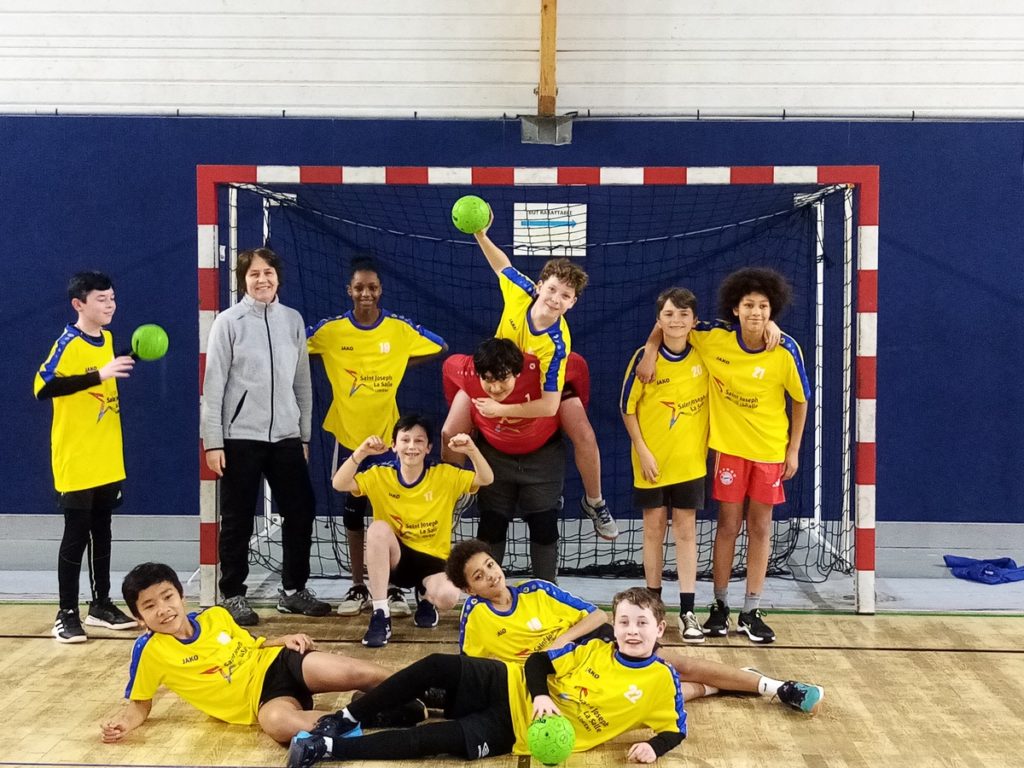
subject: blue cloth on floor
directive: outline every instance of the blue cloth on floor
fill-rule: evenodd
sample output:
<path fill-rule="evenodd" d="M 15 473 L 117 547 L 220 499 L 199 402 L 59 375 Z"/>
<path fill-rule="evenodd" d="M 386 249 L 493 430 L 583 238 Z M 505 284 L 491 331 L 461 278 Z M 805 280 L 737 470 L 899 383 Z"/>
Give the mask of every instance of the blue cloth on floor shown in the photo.
<path fill-rule="evenodd" d="M 1015 561 L 1008 557 L 992 559 L 979 559 L 949 555 L 944 555 L 945 562 L 955 577 L 987 584 L 995 584 L 1024 581 L 1024 568 L 1018 567 Z"/>

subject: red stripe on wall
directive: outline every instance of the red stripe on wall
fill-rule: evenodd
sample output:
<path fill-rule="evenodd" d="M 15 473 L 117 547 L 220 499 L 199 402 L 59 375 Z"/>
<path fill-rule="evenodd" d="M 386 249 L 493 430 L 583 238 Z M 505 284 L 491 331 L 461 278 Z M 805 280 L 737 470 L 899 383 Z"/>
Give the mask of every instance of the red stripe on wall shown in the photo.
<path fill-rule="evenodd" d="M 199 374 L 199 394 L 202 395 L 203 391 L 203 385 L 205 376 L 206 358 L 206 353 L 200 353 L 199 358 L 198 372 Z"/>
<path fill-rule="evenodd" d="M 197 223 L 201 225 L 218 224 L 217 197 L 217 184 L 226 183 L 255 183 L 257 171 L 255 165 L 201 165 L 196 167 L 197 201 Z"/>
<path fill-rule="evenodd" d="M 856 381 L 855 396 L 859 399 L 877 399 L 877 357 L 857 356 L 855 364 L 856 370 Z"/>
<path fill-rule="evenodd" d="M 386 167 L 385 183 L 390 184 L 428 184 L 428 167 Z"/>
<path fill-rule="evenodd" d="M 644 184 L 655 185 L 685 185 L 687 182 L 687 171 L 686 167 L 644 167 Z"/>
<path fill-rule="evenodd" d="M 201 522 L 199 534 L 200 554 L 200 565 L 216 565 L 219 561 L 219 546 L 218 548 L 219 527 L 216 522 Z"/>
<path fill-rule="evenodd" d="M 858 571 L 875 571 L 876 541 L 876 530 L 873 528 L 855 528 L 855 569 Z"/>
<path fill-rule="evenodd" d="M 596 167 L 559 167 L 557 174 L 557 183 L 565 185 L 579 184 L 594 185 L 600 185 L 600 168 Z"/>
<path fill-rule="evenodd" d="M 824 184 L 830 184 L 853 183 L 858 185 L 859 191 L 859 204 L 857 210 L 857 226 L 877 226 L 879 222 L 879 201 L 880 187 L 879 167 L 872 165 L 865 166 L 819 166 L 818 171 L 818 182 Z"/>
<path fill-rule="evenodd" d="M 472 167 L 472 183 L 475 185 L 513 185 L 515 177 L 514 167 Z"/>
<path fill-rule="evenodd" d="M 857 272 L 857 302 L 856 307 L 859 312 L 878 312 L 878 294 L 877 270 L 858 269 Z"/>
<path fill-rule="evenodd" d="M 216 268 L 199 268 L 198 274 L 199 308 L 202 310 L 217 311 L 219 308 L 219 270 Z"/>
<path fill-rule="evenodd" d="M 730 170 L 730 179 L 732 184 L 774 184 L 774 166 L 753 166 L 751 167 L 732 167 Z"/>
<path fill-rule="evenodd" d="M 856 458 L 855 473 L 854 481 L 860 485 L 875 485 L 876 481 L 876 443 L 858 442 L 855 445 Z"/>
<path fill-rule="evenodd" d="M 343 183 L 343 176 L 342 167 L 338 166 L 300 166 L 300 182 L 314 184 L 339 184 Z"/>

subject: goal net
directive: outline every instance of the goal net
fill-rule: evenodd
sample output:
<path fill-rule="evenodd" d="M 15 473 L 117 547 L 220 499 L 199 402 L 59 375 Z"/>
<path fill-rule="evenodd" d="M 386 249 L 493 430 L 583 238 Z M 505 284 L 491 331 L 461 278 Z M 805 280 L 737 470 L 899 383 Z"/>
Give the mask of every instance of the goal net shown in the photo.
<path fill-rule="evenodd" d="M 570 455 L 567 465 L 560 547 L 560 574 L 642 577 L 642 519 L 632 506 L 629 443 L 617 405 L 626 364 L 653 326 L 655 297 L 668 286 L 684 286 L 697 294 L 701 319 L 717 317 L 717 289 L 724 276 L 743 266 L 767 266 L 782 272 L 794 287 L 794 304 L 777 321 L 801 345 L 813 392 L 797 476 L 785 486 L 788 500 L 777 509 L 769 574 L 816 582 L 854 570 L 853 378 L 855 301 L 855 209 L 858 199 L 851 184 L 694 182 L 693 168 L 688 183 L 596 183 L 524 177 L 486 186 L 379 178 L 378 183 L 286 183 L 261 181 L 218 186 L 221 307 L 232 302 L 230 267 L 237 250 L 268 244 L 285 260 L 281 302 L 298 310 L 309 325 L 352 308 L 345 291 L 351 258 L 370 253 L 378 263 L 384 289 L 381 305 L 445 337 L 451 352 L 469 353 L 496 329 L 502 301 L 494 276 L 471 236 L 460 234 L 449 220 L 452 203 L 463 194 L 479 194 L 491 204 L 496 218 L 490 233 L 519 270 L 535 278 L 546 258 L 565 255 L 579 261 L 591 281 L 567 317 L 575 349 L 589 362 L 592 384 L 589 413 L 601 450 L 604 495 L 622 533 L 614 543 L 601 540 L 578 510 L 582 488 Z M 310 465 L 317 497 L 313 576 L 347 578 L 349 565 L 339 497 L 329 486 L 335 440 L 319 427 L 331 399 L 331 388 L 314 357 L 314 428 Z M 439 360 L 409 369 L 398 392 L 399 410 L 426 413 L 440 425 L 445 415 Z M 278 570 L 281 548 L 271 499 L 251 548 L 252 562 Z M 504 567 L 515 574 L 529 572 L 528 535 L 519 520 L 511 526 Z M 715 511 L 709 495 L 708 507 L 698 519 L 698 572 L 709 578 Z M 456 525 L 456 539 L 474 535 L 477 523 L 472 507 Z M 745 539 L 740 537 L 733 577 L 745 574 Z M 674 576 L 674 549 L 666 544 L 666 575 Z"/>

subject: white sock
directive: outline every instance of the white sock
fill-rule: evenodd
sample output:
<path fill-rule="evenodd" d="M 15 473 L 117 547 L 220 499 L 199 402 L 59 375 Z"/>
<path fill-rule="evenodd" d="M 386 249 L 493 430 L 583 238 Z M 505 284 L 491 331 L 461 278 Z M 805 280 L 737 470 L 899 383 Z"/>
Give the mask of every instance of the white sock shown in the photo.
<path fill-rule="evenodd" d="M 720 689 L 705 683 L 702 683 L 705 690 L 705 697 L 710 696 L 716 695 Z"/>
<path fill-rule="evenodd" d="M 758 683 L 758 693 L 761 695 L 775 696 L 783 683 L 783 681 L 773 679 L 762 675 Z"/>
<path fill-rule="evenodd" d="M 352 722 L 357 722 L 355 718 L 351 714 L 347 707 L 346 707 L 341 710 L 341 716 Z"/>
<path fill-rule="evenodd" d="M 382 610 L 384 613 L 385 617 L 390 617 L 390 610 L 388 600 L 372 600 L 372 607 L 373 611 Z"/>
<path fill-rule="evenodd" d="M 295 594 L 296 594 L 297 590 L 295 589 L 284 589 L 282 590 L 286 596 L 291 596 Z"/>
<path fill-rule="evenodd" d="M 591 507 L 596 507 L 602 503 L 603 503 L 603 496 L 593 497 L 586 496 L 586 500 L 587 504 Z"/>
<path fill-rule="evenodd" d="M 323 737 L 327 752 L 328 755 L 333 755 L 333 737 Z"/>

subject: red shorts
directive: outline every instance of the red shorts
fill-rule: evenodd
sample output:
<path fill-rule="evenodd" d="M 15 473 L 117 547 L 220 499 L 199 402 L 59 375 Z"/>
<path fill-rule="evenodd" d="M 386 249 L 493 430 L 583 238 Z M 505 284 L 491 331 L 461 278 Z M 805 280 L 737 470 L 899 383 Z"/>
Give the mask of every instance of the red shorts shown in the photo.
<path fill-rule="evenodd" d="M 784 463 L 766 463 L 754 461 L 718 452 L 716 456 L 713 489 L 713 498 L 721 502 L 734 503 L 742 503 L 746 497 L 761 503 L 775 505 L 786 501 L 782 481 Z"/>

